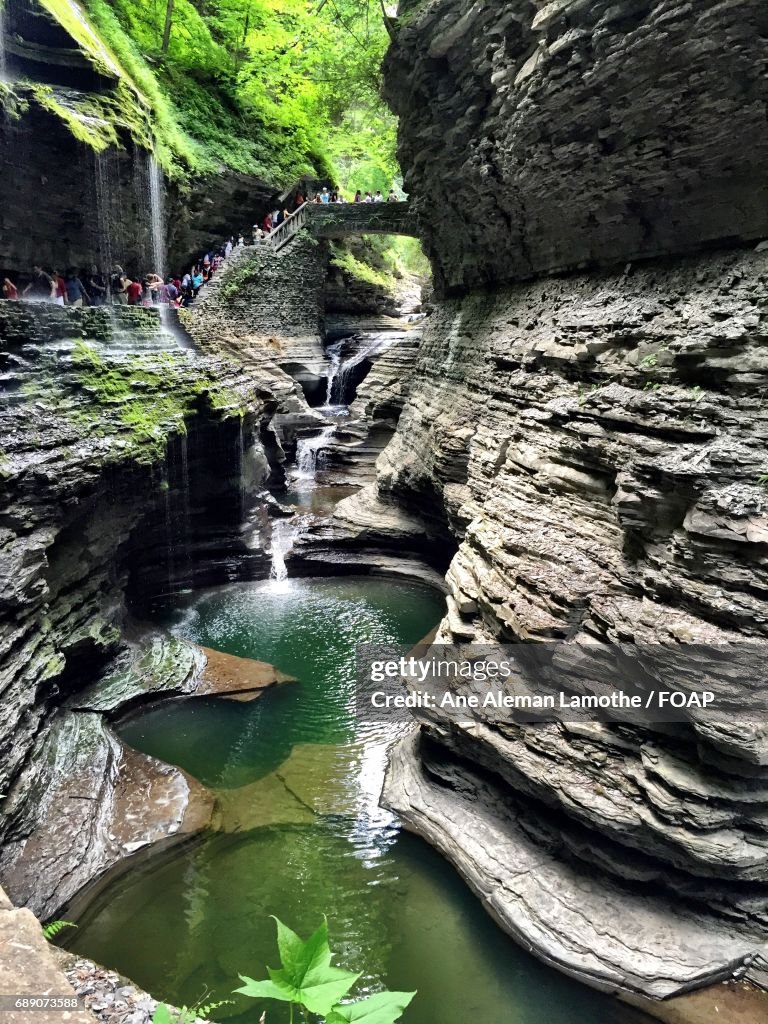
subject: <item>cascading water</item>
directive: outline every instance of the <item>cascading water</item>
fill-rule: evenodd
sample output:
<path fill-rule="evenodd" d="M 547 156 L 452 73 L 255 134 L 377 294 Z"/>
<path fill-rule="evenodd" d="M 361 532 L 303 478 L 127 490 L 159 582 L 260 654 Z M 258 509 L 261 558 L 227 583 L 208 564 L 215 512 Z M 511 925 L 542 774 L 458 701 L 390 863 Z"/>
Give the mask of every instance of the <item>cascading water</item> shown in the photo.
<path fill-rule="evenodd" d="M 335 388 L 335 381 L 342 363 L 342 349 L 344 345 L 344 339 L 328 346 L 326 352 L 329 363 L 329 367 L 327 379 L 326 406 L 332 406 Z"/>
<path fill-rule="evenodd" d="M 318 467 L 318 462 L 323 449 L 327 446 L 336 430 L 336 424 L 330 424 L 322 429 L 320 433 L 312 437 L 299 440 L 297 444 L 296 459 L 296 476 L 301 479 L 314 481 Z"/>
<path fill-rule="evenodd" d="M 108 153 L 98 152 L 94 154 L 94 169 L 96 200 L 96 215 L 98 266 L 99 271 L 104 274 L 111 274 L 114 264 L 114 256 L 112 238 L 111 199 L 112 195 L 109 176 Z"/>
<path fill-rule="evenodd" d="M 292 549 L 300 532 L 302 522 L 299 517 L 288 519 L 281 519 L 274 521 L 272 528 L 271 547 L 271 561 L 270 580 L 278 584 L 284 584 L 288 577 L 288 572 L 285 559 Z"/>
<path fill-rule="evenodd" d="M 183 552 L 184 558 L 184 572 L 188 585 L 192 585 L 193 577 L 193 564 L 191 544 L 191 512 L 188 437 L 187 433 L 182 433 L 180 440 L 181 462 L 181 472 L 180 487 L 182 503 L 182 514 L 181 519 Z"/>
<path fill-rule="evenodd" d="M 345 341 L 338 342 L 328 348 L 329 367 L 326 402 L 327 406 L 344 405 L 348 398 L 348 384 L 351 371 L 367 359 L 373 358 L 381 354 L 393 343 L 394 336 L 392 331 L 364 336 L 356 350 L 345 359 L 341 359 L 341 352 Z"/>
<path fill-rule="evenodd" d="M 148 154 L 148 167 L 150 218 L 153 264 L 153 271 L 165 280 L 166 268 L 166 249 L 163 186 L 163 173 L 154 155 Z"/>
<path fill-rule="evenodd" d="M 7 59 L 5 41 L 5 6 L 6 0 L 0 0 L 0 82 L 8 82 Z"/>

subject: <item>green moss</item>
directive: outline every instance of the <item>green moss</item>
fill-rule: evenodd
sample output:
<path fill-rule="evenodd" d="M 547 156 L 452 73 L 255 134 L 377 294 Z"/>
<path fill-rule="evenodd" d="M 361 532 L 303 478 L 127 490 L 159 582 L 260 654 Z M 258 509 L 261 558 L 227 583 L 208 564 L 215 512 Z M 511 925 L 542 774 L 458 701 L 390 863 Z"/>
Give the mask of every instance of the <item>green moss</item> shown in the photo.
<path fill-rule="evenodd" d="M 123 427 L 139 461 L 153 462 L 163 455 L 169 434 L 184 434 L 187 430 L 187 419 L 195 415 L 201 399 L 212 409 L 236 415 L 243 413 L 239 396 L 221 385 L 206 378 L 196 378 L 190 383 L 177 372 L 182 366 L 181 357 L 168 353 L 132 357 L 120 363 L 107 363 L 94 348 L 83 342 L 78 342 L 73 352 L 74 382 L 76 389 L 86 392 L 89 400 L 86 406 L 81 402 L 69 407 L 68 414 L 80 427 L 87 427 L 90 433 L 103 436 L 113 436 L 115 424 Z"/>
<path fill-rule="evenodd" d="M 222 297 L 228 300 L 236 298 L 242 292 L 243 286 L 254 278 L 254 256 L 245 256 L 233 268 L 226 268 L 225 278 L 220 288 L 220 293 Z"/>
<path fill-rule="evenodd" d="M 118 60 L 84 16 L 80 8 L 69 0 L 40 0 L 40 3 L 90 58 L 97 70 L 109 77 L 120 78 L 126 75 Z"/>
<path fill-rule="evenodd" d="M 35 84 L 31 86 L 31 93 L 40 106 L 59 117 L 78 140 L 92 147 L 96 152 L 100 152 L 112 145 L 118 145 L 118 136 L 113 122 L 81 104 L 70 104 L 57 97 L 52 87 L 40 84 Z"/>
<path fill-rule="evenodd" d="M 359 259 L 350 252 L 335 247 L 331 259 L 331 264 L 347 273 L 352 277 L 371 285 L 390 291 L 396 286 L 394 276 L 381 270 L 377 270 L 369 264 Z"/>

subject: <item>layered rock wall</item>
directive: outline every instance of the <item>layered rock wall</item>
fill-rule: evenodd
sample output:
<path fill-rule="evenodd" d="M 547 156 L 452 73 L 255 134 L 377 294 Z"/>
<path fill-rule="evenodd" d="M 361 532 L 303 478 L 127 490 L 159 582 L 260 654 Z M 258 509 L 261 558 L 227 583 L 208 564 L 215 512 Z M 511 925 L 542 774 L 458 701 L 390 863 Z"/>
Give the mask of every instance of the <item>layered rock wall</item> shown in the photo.
<path fill-rule="evenodd" d="M 765 133 L 767 12 L 762 0 L 705 0 L 696 4 L 669 0 L 514 0 L 490 4 L 465 0 L 411 0 L 400 5 L 401 17 L 386 67 L 387 95 L 401 122 L 399 159 L 440 287 L 457 290 L 560 270 L 695 249 L 700 244 L 758 239 L 768 234 L 768 140 Z"/>
<path fill-rule="evenodd" d="M 4 792 L 18 773 L 53 711 L 97 673 L 121 649 L 127 590 L 139 612 L 154 598 L 189 584 L 224 582 L 239 571 L 252 575 L 264 572 L 269 559 L 257 534 L 244 538 L 245 521 L 270 471 L 266 449 L 270 441 L 268 422 L 279 402 L 261 376 L 220 359 L 200 356 L 178 347 L 177 339 L 160 329 L 155 310 L 68 310 L 46 304 L 3 303 L 0 307 L 0 361 L 2 368 L 0 495 L 3 511 L 0 556 L 2 578 L 0 772 Z M 296 386 L 286 378 L 283 388 L 292 393 Z"/>
<path fill-rule="evenodd" d="M 347 528 L 411 545 L 419 524 L 435 546 L 459 547 L 447 573 L 448 611 L 437 639 L 446 642 L 671 643 L 764 643 L 768 633 L 766 456 L 768 259 L 751 244 L 766 234 L 765 7 L 752 2 L 684 4 L 656 0 L 475 3 L 468 0 L 404 3 L 387 63 L 387 93 L 401 118 L 400 153 L 440 290 L 395 438 L 378 461 L 376 485 L 342 503 L 336 517 Z M 549 962 L 597 986 L 661 999 L 733 974 L 768 950 L 768 835 L 765 831 L 766 737 L 764 720 L 726 720 L 713 727 L 693 717 L 681 727 L 505 724 L 482 712 L 459 724 L 433 712 L 393 756 L 385 797 L 411 827 L 445 852 L 505 928 Z M 653 1010 L 670 1021 L 678 1010 Z"/>
<path fill-rule="evenodd" d="M 448 571 L 448 613 L 437 639 L 453 643 L 535 641 L 716 644 L 766 636 L 765 546 L 768 539 L 763 381 L 768 370 L 762 311 L 768 295 L 768 258 L 755 254 L 691 259 L 675 266 L 542 282 L 442 304 L 429 323 L 412 393 L 394 439 L 378 463 L 378 499 L 428 523 L 441 508 L 461 546 Z M 665 939 L 666 976 L 649 964 L 629 982 L 629 959 L 616 974 L 616 948 L 625 944 L 647 910 L 656 907 L 659 888 L 678 901 L 677 916 L 697 921 L 700 939 L 710 932 L 726 949 L 736 931 L 743 955 L 764 947 L 768 933 L 768 865 L 764 832 L 765 726 L 758 719 L 748 731 L 737 718 L 713 735 L 693 722 L 684 729 L 498 725 L 481 714 L 466 728 L 435 719 L 425 726 L 427 768 L 404 784 L 394 772 L 389 799 L 412 825 L 436 841 L 482 890 L 488 865 L 473 860 L 463 839 L 481 819 L 507 844 L 515 830 L 499 818 L 506 801 L 520 801 L 524 837 L 532 829 L 585 896 L 583 911 L 605 936 L 595 964 L 562 947 L 575 940 L 562 907 L 542 907 L 543 894 L 506 879 L 516 910 L 498 914 L 517 935 L 546 949 L 561 965 L 590 979 L 665 995 L 716 968 L 710 946 L 695 971 L 676 948 L 674 926 Z M 626 887 L 627 915 L 599 910 L 607 876 Z M 455 803 L 448 821 L 424 809 L 450 796 Z M 345 515 L 371 501 L 371 494 L 345 502 Z"/>

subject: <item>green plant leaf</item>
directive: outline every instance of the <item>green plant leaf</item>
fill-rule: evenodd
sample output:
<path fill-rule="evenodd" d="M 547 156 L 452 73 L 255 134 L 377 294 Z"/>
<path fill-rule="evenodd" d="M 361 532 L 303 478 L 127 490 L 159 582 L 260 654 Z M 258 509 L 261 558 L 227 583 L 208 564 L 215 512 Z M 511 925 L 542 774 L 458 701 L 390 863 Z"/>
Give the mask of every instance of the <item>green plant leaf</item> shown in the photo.
<path fill-rule="evenodd" d="M 350 1004 L 334 1006 L 326 1019 L 326 1024 L 393 1024 L 401 1015 L 404 1010 L 410 1003 L 416 993 L 398 992 L 385 991 L 371 996 L 359 1002 Z"/>
<path fill-rule="evenodd" d="M 306 942 L 276 917 L 274 918 L 277 928 L 277 939 L 283 975 L 288 983 L 300 988 L 306 975 L 311 970 L 331 966 L 331 953 L 328 941 L 327 921 L 325 920 Z"/>
<path fill-rule="evenodd" d="M 326 1015 L 337 1002 L 347 994 L 360 975 L 330 965 L 331 957 L 326 921 L 305 941 L 275 917 L 282 967 L 278 970 L 268 968 L 270 980 L 260 982 L 241 976 L 246 985 L 237 992 L 256 998 L 272 998 L 302 1005 L 313 1014 Z"/>
<path fill-rule="evenodd" d="M 77 928 L 77 925 L 71 922 L 63 920 L 55 920 L 50 922 L 49 922 L 43 926 L 43 933 L 46 939 L 51 939 L 57 936 L 62 931 L 67 928 Z"/>
<path fill-rule="evenodd" d="M 163 1003 L 159 1003 L 154 1011 L 152 1019 L 152 1024 L 173 1024 L 171 1014 L 168 1006 Z"/>
<path fill-rule="evenodd" d="M 270 980 L 259 981 L 240 975 L 240 979 L 246 984 L 233 991 L 253 998 L 269 998 L 284 1001 L 294 1001 L 294 988 L 279 985 Z"/>

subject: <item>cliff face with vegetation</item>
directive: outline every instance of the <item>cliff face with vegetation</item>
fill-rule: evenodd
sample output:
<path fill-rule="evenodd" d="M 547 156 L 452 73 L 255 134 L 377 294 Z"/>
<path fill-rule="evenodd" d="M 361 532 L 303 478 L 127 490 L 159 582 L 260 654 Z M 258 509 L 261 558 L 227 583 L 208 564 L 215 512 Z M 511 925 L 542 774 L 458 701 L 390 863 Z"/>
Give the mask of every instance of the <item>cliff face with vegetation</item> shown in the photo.
<path fill-rule="evenodd" d="M 401 119 L 400 152 L 443 296 L 435 305 L 396 437 L 379 460 L 377 485 L 341 504 L 339 518 L 369 534 L 402 516 L 440 547 L 458 547 L 448 573 L 449 609 L 438 638 L 448 642 L 525 641 L 707 643 L 765 640 L 768 616 L 764 567 L 768 540 L 764 393 L 768 368 L 765 343 L 768 261 L 753 245 L 767 232 L 764 50 L 768 25 L 763 4 L 652 0 L 483 4 L 462 0 L 405 3 L 387 65 L 387 93 Z M 725 721 L 715 730 L 693 718 L 677 728 L 603 725 L 504 725 L 481 711 L 458 725 L 435 713 L 395 752 L 386 791 L 388 803 L 451 859 L 502 925 L 545 959 L 596 986 L 664 998 L 732 974 L 768 943 L 768 845 L 764 721 Z M 678 1009 L 656 1007 L 654 1012 L 676 1021 Z"/>
<path fill-rule="evenodd" d="M 378 68 L 387 36 L 379 19 L 366 19 L 352 0 L 338 0 L 339 17 L 326 5 L 254 3 L 226 0 L 208 7 L 181 0 L 142 6 L 123 0 L 8 0 L 3 4 L 0 79 L 0 272 L 25 273 L 38 261 L 52 268 L 124 265 L 132 274 L 160 269 L 149 233 L 152 190 L 163 175 L 169 265 L 175 266 L 231 234 L 245 234 L 304 177 L 354 188 L 388 188 L 395 172 L 392 117 L 378 97 Z"/>

